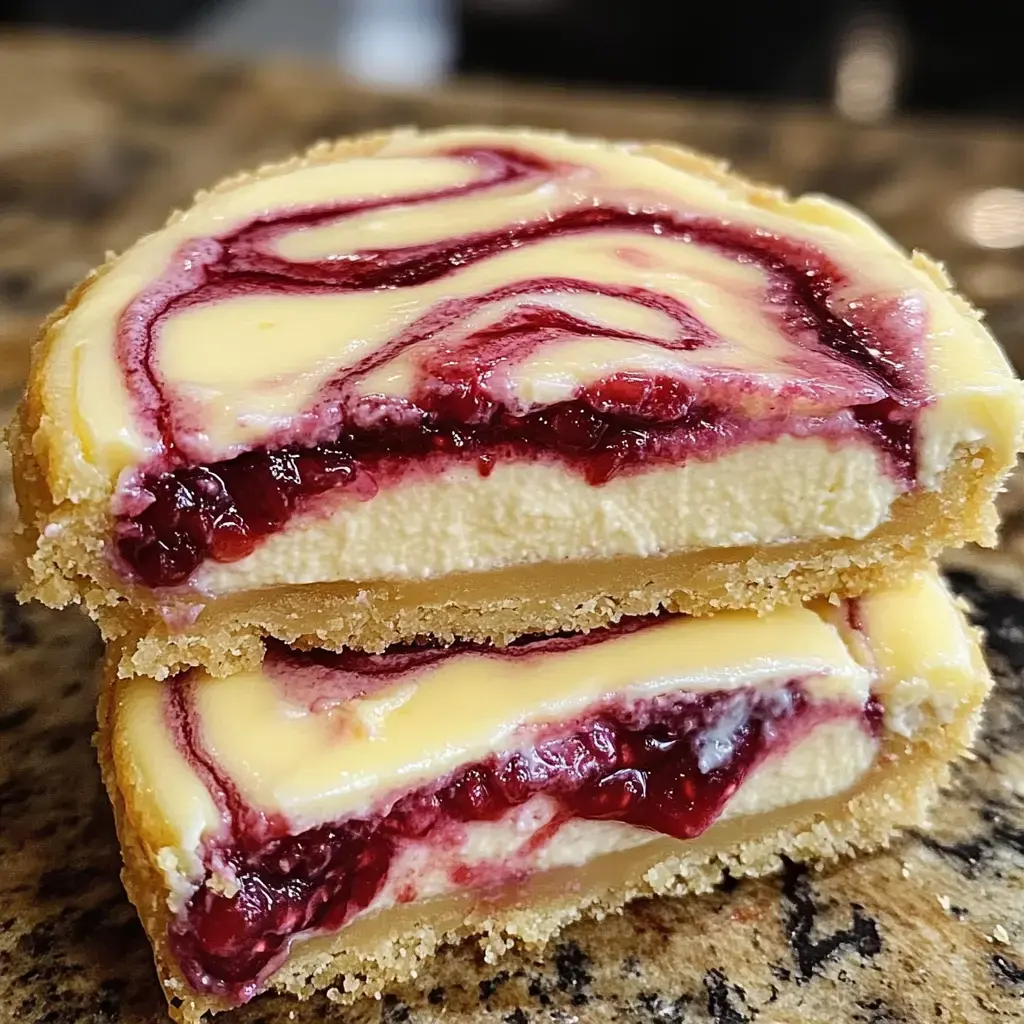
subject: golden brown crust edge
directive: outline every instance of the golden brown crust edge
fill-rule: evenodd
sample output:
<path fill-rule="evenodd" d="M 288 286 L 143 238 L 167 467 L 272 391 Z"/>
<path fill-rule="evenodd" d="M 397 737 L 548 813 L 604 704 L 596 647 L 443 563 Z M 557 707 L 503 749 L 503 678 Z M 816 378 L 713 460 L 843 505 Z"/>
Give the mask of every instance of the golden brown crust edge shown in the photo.
<path fill-rule="evenodd" d="M 633 899 L 653 895 L 679 896 L 707 891 L 719 883 L 726 869 L 733 877 L 765 875 L 779 870 L 782 856 L 819 867 L 844 856 L 885 846 L 897 829 L 926 825 L 928 809 L 948 781 L 950 764 L 970 750 L 990 681 L 979 676 L 975 689 L 964 697 L 950 723 L 932 722 L 911 742 L 889 733 L 873 768 L 850 796 L 836 799 L 832 815 L 810 810 L 781 826 L 775 817 L 765 826 L 713 850 L 714 826 L 705 842 L 686 843 L 665 839 L 650 844 L 655 856 L 641 873 L 619 887 L 579 897 L 553 885 L 543 900 L 526 908 L 491 906 L 477 910 L 441 931 L 409 921 L 392 931 L 370 921 L 369 938 L 355 938 L 360 921 L 339 936 L 299 945 L 266 987 L 304 997 L 329 987 L 333 998 L 346 1003 L 416 979 L 418 969 L 443 946 L 476 937 L 491 962 L 515 944 L 538 949 L 572 921 L 618 912 Z M 111 744 L 111 662 L 99 707 L 99 729 L 96 742 L 104 781 L 111 800 L 124 860 L 123 881 L 153 946 L 158 974 L 173 1018 L 183 1024 L 196 1024 L 207 1014 L 230 1008 L 223 1001 L 193 993 L 170 955 L 166 938 L 169 920 L 166 883 L 133 816 L 131 788 L 121 776 Z"/>
<path fill-rule="evenodd" d="M 514 568 L 504 571 L 443 577 L 427 582 L 370 581 L 315 584 L 250 591 L 209 603 L 192 623 L 172 632 L 148 592 L 123 593 L 97 586 L 85 592 L 84 601 L 107 639 L 123 638 L 120 674 L 161 677 L 197 664 L 218 677 L 259 665 L 266 635 L 305 647 L 380 649 L 430 635 L 446 642 L 456 637 L 501 644 L 522 633 L 590 630 L 629 615 L 647 614 L 661 609 L 702 616 L 728 607 L 764 610 L 828 593 L 852 597 L 914 571 L 945 548 L 995 536 L 996 518 L 993 502 L 1000 480 L 986 466 L 979 470 L 975 456 L 966 453 L 945 474 L 942 492 L 916 492 L 897 498 L 891 519 L 863 540 L 823 540 L 799 544 L 686 552 L 662 558 L 635 558 Z"/>

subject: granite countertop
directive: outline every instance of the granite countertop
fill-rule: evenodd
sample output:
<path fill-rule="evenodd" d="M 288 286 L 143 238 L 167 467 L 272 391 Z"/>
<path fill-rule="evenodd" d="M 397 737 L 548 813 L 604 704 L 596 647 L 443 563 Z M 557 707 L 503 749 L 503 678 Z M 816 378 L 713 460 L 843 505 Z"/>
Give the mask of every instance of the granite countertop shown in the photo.
<path fill-rule="evenodd" d="M 979 190 L 1024 185 L 1024 135 L 995 125 L 908 123 L 858 128 L 808 111 L 593 95 L 476 82 L 425 95 L 375 94 L 344 85 L 327 69 L 223 63 L 141 43 L 0 36 L 0 418 L 6 419 L 26 372 L 28 339 L 36 323 L 108 249 L 120 249 L 218 176 L 329 137 L 393 124 L 520 123 L 632 138 L 663 137 L 720 153 L 748 173 L 800 190 L 825 190 L 864 207 L 899 239 L 947 261 L 963 288 L 982 306 L 1018 365 L 1024 365 L 1024 249 L 979 249 L 956 232 Z M 469 948 L 439 957 L 425 988 L 342 1009 L 321 996 L 307 1004 L 267 997 L 220 1019 L 226 1024 L 323 1020 L 417 1024 L 443 1017 L 459 1024 L 622 1021 L 676 1024 L 817 1021 L 874 1023 L 1024 1021 L 1024 486 L 1017 482 L 1006 497 L 1007 535 L 1000 551 L 960 554 L 949 567 L 989 632 L 989 656 L 999 682 L 976 759 L 963 765 L 929 832 L 906 836 L 886 852 L 816 873 L 788 865 L 778 878 L 735 884 L 705 898 L 640 902 L 621 916 L 571 928 L 541 964 L 513 957 L 496 967 L 483 965 Z M 11 501 L 5 463 L 0 472 L 0 1024 L 138 1024 L 163 1020 L 163 1003 L 142 932 L 118 882 L 119 854 L 90 744 L 99 638 L 78 613 L 19 607 L 9 589 Z"/>

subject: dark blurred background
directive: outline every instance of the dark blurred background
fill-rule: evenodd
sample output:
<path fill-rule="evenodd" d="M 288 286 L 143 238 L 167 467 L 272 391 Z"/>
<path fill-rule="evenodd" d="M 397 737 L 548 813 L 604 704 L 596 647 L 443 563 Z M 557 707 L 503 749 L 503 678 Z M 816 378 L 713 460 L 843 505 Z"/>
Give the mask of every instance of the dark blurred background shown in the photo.
<path fill-rule="evenodd" d="M 1024 75 L 1021 70 L 1023 13 L 1016 0 L 978 0 L 940 4 L 923 0 L 860 2 L 853 0 L 735 0 L 692 4 L 671 0 L 144 0 L 0 0 L 0 20 L 7 23 L 176 38 L 202 49 L 239 54 L 279 53 L 334 61 L 349 75 L 377 84 L 428 85 L 457 73 L 669 93 L 826 104 L 853 121 L 882 120 L 896 112 L 1019 117 L 1024 114 Z"/>

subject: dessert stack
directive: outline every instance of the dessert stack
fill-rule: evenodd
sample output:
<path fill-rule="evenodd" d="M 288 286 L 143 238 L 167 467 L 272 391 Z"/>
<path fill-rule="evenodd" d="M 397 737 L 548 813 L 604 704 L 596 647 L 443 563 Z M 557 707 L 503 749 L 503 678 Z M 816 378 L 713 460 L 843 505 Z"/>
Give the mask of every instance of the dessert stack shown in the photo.
<path fill-rule="evenodd" d="M 820 196 L 792 200 L 683 149 L 573 139 L 535 131 L 398 131 L 314 148 L 302 157 L 225 181 L 86 279 L 41 329 L 28 388 L 9 433 L 22 520 L 22 595 L 57 607 L 81 601 L 107 640 L 97 745 L 124 855 L 124 882 L 151 940 L 172 1017 L 189 1023 L 274 988 L 304 996 L 329 985 L 351 999 L 408 979 L 442 945 L 472 938 L 495 958 L 516 942 L 539 948 L 569 921 L 617 910 L 637 896 L 705 891 L 723 878 L 775 871 L 782 856 L 818 863 L 885 844 L 897 828 L 921 823 L 952 762 L 968 750 L 990 682 L 976 636 L 931 563 L 945 546 L 995 540 L 994 500 L 1021 447 L 1024 396 L 995 340 L 934 262 L 904 252 L 859 214 Z"/>

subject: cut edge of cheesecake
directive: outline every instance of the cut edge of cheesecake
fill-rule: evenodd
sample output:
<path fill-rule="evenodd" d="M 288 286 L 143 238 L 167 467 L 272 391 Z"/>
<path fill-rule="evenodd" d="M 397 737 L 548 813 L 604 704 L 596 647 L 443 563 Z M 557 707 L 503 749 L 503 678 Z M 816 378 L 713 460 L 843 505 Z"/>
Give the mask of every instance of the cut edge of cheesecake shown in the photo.
<path fill-rule="evenodd" d="M 29 506 L 37 516 L 63 504 L 107 503 L 112 496 L 118 480 L 94 465 L 77 437 L 73 413 L 68 410 L 66 381 L 51 381 L 49 374 L 57 355 L 63 323 L 90 290 L 138 244 L 159 233 L 159 229 L 142 237 L 122 253 L 108 253 L 105 261 L 91 271 L 69 291 L 63 303 L 43 321 L 33 341 L 28 384 L 8 431 L 8 442 L 16 463 L 34 463 L 33 471 L 22 465 L 22 476 L 35 476 L 37 489 L 45 489 L 47 502 L 35 501 Z M 790 197 L 783 189 L 750 179 L 736 172 L 727 162 L 678 145 L 655 141 L 635 144 L 531 128 L 510 128 L 540 137 L 574 139 L 587 144 L 630 149 L 725 189 L 756 206 L 799 217 L 808 199 L 814 208 L 807 216 L 821 216 L 813 196 Z M 300 154 L 229 175 L 212 186 L 194 193 L 191 206 L 212 196 L 231 191 L 261 179 L 275 177 L 308 167 L 375 155 L 404 134 L 426 134 L 407 127 L 318 142 Z M 941 265 L 916 252 L 912 258 L 919 271 L 947 294 L 964 317 L 980 321 L 980 314 L 956 291 Z M 182 218 L 184 210 L 172 210 L 163 227 L 170 227 Z"/>
<path fill-rule="evenodd" d="M 539 950 L 562 929 L 577 920 L 617 913 L 633 899 L 655 895 L 679 896 L 710 891 L 725 875 L 755 877 L 779 871 L 783 857 L 820 867 L 841 857 L 885 847 L 898 829 L 927 825 L 929 808 L 950 778 L 950 765 L 970 750 L 991 681 L 982 668 L 947 723 L 933 718 L 910 740 L 887 731 L 873 767 L 853 789 L 838 796 L 764 814 L 718 822 L 696 840 L 684 841 L 663 837 L 633 849 L 607 855 L 581 868 L 561 868 L 533 877 L 519 893 L 516 904 L 482 903 L 472 895 L 397 907 L 361 918 L 336 934 L 296 943 L 285 963 L 260 987 L 305 998 L 330 987 L 332 1000 L 349 1003 L 415 980 L 422 987 L 427 963 L 443 947 L 475 939 L 490 963 L 515 946 Z M 111 744 L 110 686 L 101 693 L 96 747 L 124 858 L 123 883 L 152 944 L 159 977 L 172 1017 L 183 1024 L 196 1024 L 209 1014 L 232 1008 L 227 1001 L 194 993 L 180 972 L 168 947 L 168 883 L 134 822 L 131 796 L 121 786 Z"/>
<path fill-rule="evenodd" d="M 163 677 L 196 664 L 219 676 L 256 665 L 262 655 L 264 634 L 301 645 L 374 649 L 423 636 L 503 642 L 520 633 L 591 629 L 628 614 L 644 614 L 660 607 L 695 615 L 743 605 L 762 609 L 828 592 L 851 597 L 899 572 L 893 562 L 923 563 L 945 547 L 995 542 L 996 516 L 991 504 L 1013 462 L 1013 455 L 980 444 L 957 449 L 936 490 L 915 490 L 893 502 L 890 520 L 864 539 L 814 540 L 769 546 L 683 550 L 660 557 L 520 566 L 474 575 L 439 576 L 426 583 L 373 579 L 246 589 L 205 603 L 127 583 L 112 569 L 106 549 L 114 526 L 111 501 L 116 485 L 80 452 L 64 392 L 48 376 L 64 318 L 119 259 L 113 256 L 75 288 L 42 327 L 34 345 L 29 386 L 8 432 L 22 522 L 17 538 L 20 600 L 37 599 L 53 608 L 81 602 L 109 640 L 127 640 L 120 674 Z M 755 206 L 812 219 L 824 215 L 814 197 L 789 198 L 783 190 L 755 183 L 732 171 L 726 163 L 674 145 L 647 142 L 630 148 L 715 184 Z M 387 131 L 316 146 L 302 155 L 228 178 L 196 199 L 303 167 L 374 154 L 396 136 Z M 978 322 L 980 315 L 956 292 L 940 266 L 916 252 L 910 260 L 921 275 L 936 285 L 995 353 L 995 344 Z M 598 583 L 592 594 L 537 581 L 554 567 Z M 583 138 L 586 143 L 614 146 L 623 144 Z M 466 598 L 442 598 L 449 588 Z"/>
<path fill-rule="evenodd" d="M 143 675 L 160 679 L 197 665 L 216 677 L 256 668 L 263 657 L 265 636 L 297 646 L 340 650 L 347 647 L 379 652 L 392 645 L 430 638 L 446 643 L 458 639 L 504 644 L 523 634 L 589 631 L 628 616 L 651 614 L 661 608 L 681 614 L 706 615 L 725 609 L 752 608 L 762 612 L 822 595 L 852 597 L 915 572 L 946 548 L 970 542 L 994 543 L 998 520 L 993 502 L 1001 486 L 1001 469 L 987 453 L 965 451 L 945 473 L 941 491 L 914 491 L 896 498 L 891 518 L 862 540 L 831 539 L 751 547 L 701 549 L 663 556 L 530 565 L 476 574 L 453 574 L 425 581 L 375 581 L 310 584 L 246 591 L 207 603 L 195 619 L 172 630 L 153 596 L 137 589 L 129 600 L 121 591 L 94 586 L 82 598 L 106 639 L 119 641 L 121 677 Z M 94 536 L 89 525 L 83 525 L 81 545 Z M 22 596 L 46 596 L 25 587 Z"/>

